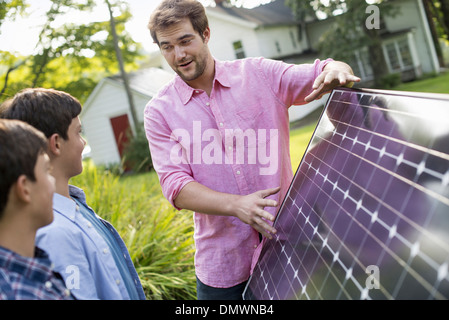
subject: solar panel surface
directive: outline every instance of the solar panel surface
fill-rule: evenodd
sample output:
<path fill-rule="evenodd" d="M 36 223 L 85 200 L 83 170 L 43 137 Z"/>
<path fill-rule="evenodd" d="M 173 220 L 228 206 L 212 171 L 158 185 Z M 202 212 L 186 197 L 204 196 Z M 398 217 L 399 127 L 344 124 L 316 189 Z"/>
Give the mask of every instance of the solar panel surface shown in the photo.
<path fill-rule="evenodd" d="M 449 96 L 405 93 L 401 92 L 349 89 L 341 88 L 332 92 L 321 116 L 308 148 L 299 166 L 288 191 L 280 207 L 274 224 L 278 232 L 272 240 L 265 239 L 261 254 L 246 288 L 243 298 L 248 299 L 448 299 L 449 293 Z"/>

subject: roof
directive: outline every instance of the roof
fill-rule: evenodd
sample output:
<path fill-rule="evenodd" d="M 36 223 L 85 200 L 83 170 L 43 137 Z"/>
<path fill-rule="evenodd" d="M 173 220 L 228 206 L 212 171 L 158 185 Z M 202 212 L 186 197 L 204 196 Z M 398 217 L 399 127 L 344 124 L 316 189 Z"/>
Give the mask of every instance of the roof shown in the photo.
<path fill-rule="evenodd" d="M 149 96 L 154 96 L 159 90 L 163 86 L 173 78 L 173 74 L 169 72 L 159 68 L 150 67 L 152 68 L 141 69 L 137 71 L 127 74 L 129 82 L 131 89 L 146 95 Z M 120 74 L 116 74 L 107 78 L 118 82 L 123 83 L 123 80 Z"/>
<path fill-rule="evenodd" d="M 276 0 L 274 1 L 251 9 L 229 6 L 222 3 L 214 7 L 208 7 L 207 10 L 211 12 L 225 15 L 240 19 L 257 24 L 259 27 L 266 26 L 287 25 L 298 24 L 292 11 L 292 9 L 285 5 L 285 0 Z"/>

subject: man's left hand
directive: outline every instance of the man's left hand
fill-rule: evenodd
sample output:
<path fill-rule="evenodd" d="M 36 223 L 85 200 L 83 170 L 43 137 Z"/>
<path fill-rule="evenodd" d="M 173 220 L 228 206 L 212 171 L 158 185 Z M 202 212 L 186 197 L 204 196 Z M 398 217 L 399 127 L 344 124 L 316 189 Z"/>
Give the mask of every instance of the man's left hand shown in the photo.
<path fill-rule="evenodd" d="M 321 74 L 316 78 L 312 88 L 313 90 L 305 99 L 306 102 L 310 102 L 316 99 L 320 98 L 325 94 L 329 92 L 333 89 L 339 86 L 353 87 L 354 82 L 359 82 L 361 79 L 355 76 L 350 66 L 343 62 L 333 61 L 328 63 Z"/>

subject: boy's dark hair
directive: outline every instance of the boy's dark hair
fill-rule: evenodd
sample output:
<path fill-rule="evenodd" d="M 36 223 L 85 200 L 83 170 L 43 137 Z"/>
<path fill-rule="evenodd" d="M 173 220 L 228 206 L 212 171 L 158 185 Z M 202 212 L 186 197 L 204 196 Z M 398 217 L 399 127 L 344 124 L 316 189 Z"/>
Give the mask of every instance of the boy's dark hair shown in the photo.
<path fill-rule="evenodd" d="M 187 17 L 190 21 L 194 30 L 198 32 L 201 37 L 204 41 L 203 34 L 208 26 L 208 19 L 206 15 L 204 6 L 198 0 L 164 0 L 155 10 L 152 14 L 148 26 L 154 42 L 159 45 L 156 33 L 172 25 L 178 23 Z"/>
<path fill-rule="evenodd" d="M 0 119 L 0 219 L 6 206 L 10 189 L 21 175 L 25 175 L 32 181 L 36 181 L 35 172 L 35 168 L 38 156 L 47 151 L 47 140 L 43 133 L 28 124 L 18 120 L 12 120 Z"/>
<path fill-rule="evenodd" d="M 80 102 L 76 98 L 65 92 L 52 89 L 36 88 L 29 88 L 21 91 L 15 95 L 12 99 L 5 102 L 0 109 L 0 117 L 8 119 L 17 119 L 28 123 L 44 133 L 47 138 L 56 133 L 60 135 L 63 139 L 68 140 L 67 132 L 72 120 L 80 114 L 82 109 Z"/>

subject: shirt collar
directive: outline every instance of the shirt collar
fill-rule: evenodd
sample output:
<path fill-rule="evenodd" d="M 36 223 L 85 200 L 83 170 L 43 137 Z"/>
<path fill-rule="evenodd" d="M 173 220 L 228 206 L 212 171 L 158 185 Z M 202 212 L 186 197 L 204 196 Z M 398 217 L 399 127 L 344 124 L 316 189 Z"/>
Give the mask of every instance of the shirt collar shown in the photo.
<path fill-rule="evenodd" d="M 73 219 L 74 213 L 76 211 L 77 203 L 71 199 L 61 195 L 57 193 L 54 193 L 53 200 L 53 209 L 68 218 Z M 83 204 L 87 206 L 86 203 L 86 199 L 85 194 L 83 190 L 77 187 L 69 185 L 69 193 L 72 198 L 76 198 L 78 200 Z"/>
<path fill-rule="evenodd" d="M 175 78 L 174 85 L 180 97 L 183 104 L 185 105 L 189 102 L 193 95 L 195 89 L 191 87 L 185 82 L 181 79 L 179 75 L 176 75 Z M 224 87 L 230 87 L 230 84 L 223 62 L 214 59 L 215 65 L 215 74 L 214 83 L 218 83 Z"/>
<path fill-rule="evenodd" d="M 35 256 L 32 258 L 22 256 L 6 248 L 0 247 L 0 267 L 5 268 L 12 272 L 16 272 L 27 278 L 38 281 L 42 282 L 49 278 L 52 270 L 51 263 L 48 256 L 46 252 L 42 250 L 35 246 Z"/>

